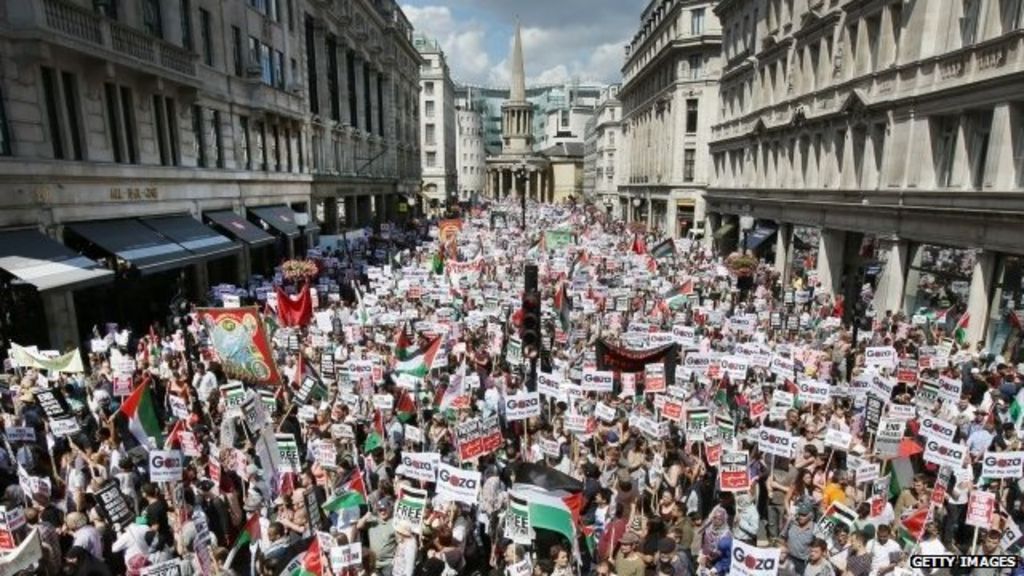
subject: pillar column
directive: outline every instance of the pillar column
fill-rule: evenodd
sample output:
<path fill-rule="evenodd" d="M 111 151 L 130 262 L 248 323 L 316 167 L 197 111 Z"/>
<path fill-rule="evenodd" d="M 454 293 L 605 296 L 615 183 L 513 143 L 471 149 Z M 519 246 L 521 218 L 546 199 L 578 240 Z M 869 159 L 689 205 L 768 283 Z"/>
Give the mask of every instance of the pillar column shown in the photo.
<path fill-rule="evenodd" d="M 646 203 L 645 201 L 646 213 L 646 227 L 649 232 L 653 227 L 653 204 L 652 199 L 649 193 L 645 195 Z"/>
<path fill-rule="evenodd" d="M 52 349 L 64 351 L 76 348 L 79 344 L 79 337 L 75 305 L 72 291 L 49 291 L 40 294 L 43 304 L 44 314 L 48 328 L 49 344 Z"/>
<path fill-rule="evenodd" d="M 887 311 L 897 312 L 903 308 L 904 296 L 906 281 L 907 265 L 909 264 L 910 246 L 906 240 L 895 240 L 889 250 L 886 264 L 879 281 L 874 297 L 876 318 L 880 319 L 884 318 Z"/>
<path fill-rule="evenodd" d="M 358 227 L 358 209 L 357 198 L 349 196 L 344 198 L 345 208 L 345 229 L 352 229 Z"/>
<path fill-rule="evenodd" d="M 992 120 L 988 153 L 985 169 L 985 177 L 983 183 L 983 188 L 988 189 L 1004 190 L 1012 188 L 1015 184 L 1014 180 L 1015 172 L 1012 168 L 1015 164 L 1012 132 L 1013 128 L 1012 119 L 1013 112 L 1009 103 L 1002 103 L 995 106 Z"/>
<path fill-rule="evenodd" d="M 845 231 L 828 229 L 822 229 L 818 252 L 817 267 L 818 277 L 821 289 L 832 295 L 838 294 L 841 286 L 844 258 L 846 235 Z"/>
<path fill-rule="evenodd" d="M 665 230 L 672 239 L 678 238 L 677 206 L 676 200 L 670 196 L 666 201 L 665 220 Z"/>
<path fill-rule="evenodd" d="M 505 170 L 501 168 L 498 172 L 498 190 L 499 192 L 497 198 L 498 200 L 502 199 L 505 195 Z"/>
<path fill-rule="evenodd" d="M 972 271 L 970 291 L 968 299 L 967 312 L 969 316 L 969 322 L 967 328 L 967 344 L 972 351 L 978 342 L 985 339 L 986 327 L 989 316 L 990 297 L 995 280 L 996 254 L 990 251 L 984 251 L 978 254 Z"/>
<path fill-rule="evenodd" d="M 780 274 L 783 288 L 788 287 L 788 278 L 792 260 L 792 247 L 793 225 L 780 222 L 776 233 L 776 240 L 774 270 Z"/>
<path fill-rule="evenodd" d="M 354 127 L 360 128 L 365 132 L 369 133 L 369 127 L 365 125 L 365 99 L 367 96 L 364 90 L 364 80 L 363 82 L 364 70 L 363 61 L 357 54 L 353 60 L 355 80 L 356 110 Z"/>

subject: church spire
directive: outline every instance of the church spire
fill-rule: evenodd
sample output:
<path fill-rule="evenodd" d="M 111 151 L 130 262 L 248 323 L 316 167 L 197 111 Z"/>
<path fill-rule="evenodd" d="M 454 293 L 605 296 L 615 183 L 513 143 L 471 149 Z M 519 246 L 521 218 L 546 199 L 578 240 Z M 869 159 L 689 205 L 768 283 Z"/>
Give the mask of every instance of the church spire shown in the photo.
<path fill-rule="evenodd" d="M 526 102 L 526 97 L 524 63 L 522 49 L 520 26 L 517 20 L 511 63 L 511 83 L 510 96 L 509 100 L 512 102 Z"/>

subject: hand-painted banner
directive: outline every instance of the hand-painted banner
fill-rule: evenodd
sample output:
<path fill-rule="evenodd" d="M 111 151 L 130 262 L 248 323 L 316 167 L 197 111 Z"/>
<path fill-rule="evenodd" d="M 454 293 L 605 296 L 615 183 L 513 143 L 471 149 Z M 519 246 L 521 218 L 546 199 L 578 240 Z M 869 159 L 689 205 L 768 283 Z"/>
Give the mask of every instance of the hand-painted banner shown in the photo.
<path fill-rule="evenodd" d="M 51 372 L 78 373 L 84 372 L 82 360 L 78 350 L 74 350 L 55 357 L 49 357 L 18 345 L 12 342 L 10 352 L 12 360 L 20 367 L 43 369 Z"/>
<path fill-rule="evenodd" d="M 232 308 L 199 308 L 198 315 L 210 335 L 211 345 L 218 357 L 227 376 L 255 384 L 274 385 L 280 384 L 280 380 L 267 337 L 265 328 L 256 307 Z"/>

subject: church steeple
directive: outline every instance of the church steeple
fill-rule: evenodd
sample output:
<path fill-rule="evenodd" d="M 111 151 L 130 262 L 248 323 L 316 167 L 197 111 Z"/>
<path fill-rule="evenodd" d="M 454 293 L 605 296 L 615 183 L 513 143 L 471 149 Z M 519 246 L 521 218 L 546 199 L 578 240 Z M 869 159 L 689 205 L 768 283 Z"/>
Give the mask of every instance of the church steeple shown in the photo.
<path fill-rule="evenodd" d="M 510 102 L 525 102 L 525 76 L 521 37 L 521 27 L 517 21 L 511 60 L 511 77 Z"/>

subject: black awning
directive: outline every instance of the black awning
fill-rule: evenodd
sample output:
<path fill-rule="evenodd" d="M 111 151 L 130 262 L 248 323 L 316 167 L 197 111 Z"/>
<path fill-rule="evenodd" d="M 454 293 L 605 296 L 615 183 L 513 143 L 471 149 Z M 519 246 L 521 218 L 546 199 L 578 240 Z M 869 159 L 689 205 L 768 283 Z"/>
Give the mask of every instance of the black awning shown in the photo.
<path fill-rule="evenodd" d="M 772 226 L 758 226 L 746 235 L 745 248 L 751 250 L 756 249 L 775 234 L 776 228 Z"/>
<path fill-rule="evenodd" d="M 251 214 L 261 220 L 268 226 L 280 234 L 289 238 L 297 238 L 300 234 L 299 229 L 295 221 L 295 214 L 290 207 L 283 205 L 272 206 L 254 207 L 248 209 Z"/>
<path fill-rule="evenodd" d="M 245 243 L 254 248 L 274 243 L 274 237 L 231 210 L 204 212 L 205 217 L 219 229 L 232 237 Z"/>
<path fill-rule="evenodd" d="M 148 274 L 183 267 L 194 263 L 200 259 L 180 245 L 134 219 L 112 220 L 75 223 L 66 226 L 70 231 L 110 254 L 129 263 L 143 274 Z"/>
<path fill-rule="evenodd" d="M 114 276 L 113 272 L 101 267 L 94 261 L 78 254 L 51 238 L 34 229 L 0 231 L 0 268 L 11 274 L 19 281 L 34 286 L 39 292 L 61 288 L 70 289 L 111 282 Z"/>
<path fill-rule="evenodd" d="M 191 253 L 208 258 L 216 258 L 236 254 L 240 249 L 240 245 L 203 224 L 189 215 L 179 215 L 175 216 L 141 218 L 142 223 L 164 236 L 179 244 Z"/>

